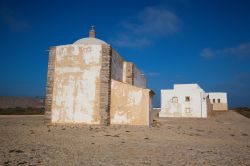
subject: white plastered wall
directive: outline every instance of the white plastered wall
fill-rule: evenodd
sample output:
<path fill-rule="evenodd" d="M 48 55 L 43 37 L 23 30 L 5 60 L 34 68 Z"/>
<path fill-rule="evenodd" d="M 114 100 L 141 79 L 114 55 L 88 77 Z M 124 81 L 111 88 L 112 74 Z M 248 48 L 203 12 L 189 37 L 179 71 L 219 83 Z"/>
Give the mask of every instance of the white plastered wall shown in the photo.
<path fill-rule="evenodd" d="M 193 117 L 206 118 L 208 115 L 207 109 L 208 109 L 206 102 L 207 103 L 206 93 L 196 84 L 180 84 L 178 85 L 174 85 L 174 89 L 170 90 L 161 90 L 161 110 L 159 114 L 159 117 Z M 190 101 L 186 101 L 186 97 L 189 97 Z"/>
<path fill-rule="evenodd" d="M 95 124 L 99 124 L 100 118 L 98 113 L 99 105 L 99 85 L 101 65 L 101 54 L 102 46 L 90 44 L 91 45 L 76 45 L 57 46 L 56 49 L 55 72 L 54 79 L 52 105 L 52 122 L 57 123 L 80 123 Z"/>

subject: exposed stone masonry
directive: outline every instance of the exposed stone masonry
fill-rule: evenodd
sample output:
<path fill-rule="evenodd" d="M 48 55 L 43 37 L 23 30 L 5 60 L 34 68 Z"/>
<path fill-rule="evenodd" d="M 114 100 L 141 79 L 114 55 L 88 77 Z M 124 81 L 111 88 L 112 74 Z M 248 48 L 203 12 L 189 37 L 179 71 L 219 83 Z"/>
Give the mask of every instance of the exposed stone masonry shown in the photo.
<path fill-rule="evenodd" d="M 111 89 L 111 62 L 112 48 L 108 45 L 102 45 L 102 61 L 100 79 L 100 115 L 101 119 L 100 124 L 103 125 L 109 125 L 110 123 L 110 107 Z"/>
<path fill-rule="evenodd" d="M 125 77 L 125 81 L 124 79 L 125 83 L 127 83 L 131 85 L 135 84 L 134 83 L 134 64 L 131 62 L 124 62 L 125 68 L 124 67 L 126 75 Z"/>
<path fill-rule="evenodd" d="M 46 89 L 45 107 L 45 114 L 44 119 L 45 123 L 50 123 L 51 121 L 51 114 L 52 106 L 53 88 L 54 81 L 55 65 L 56 51 L 56 47 L 51 47 L 49 52 L 49 56 L 48 73 Z"/>

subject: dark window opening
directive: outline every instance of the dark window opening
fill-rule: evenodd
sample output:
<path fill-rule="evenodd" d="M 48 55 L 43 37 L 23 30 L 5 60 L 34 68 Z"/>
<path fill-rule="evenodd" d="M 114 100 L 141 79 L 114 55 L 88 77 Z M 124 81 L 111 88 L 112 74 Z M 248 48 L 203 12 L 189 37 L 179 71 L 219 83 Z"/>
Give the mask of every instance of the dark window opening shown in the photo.
<path fill-rule="evenodd" d="M 213 99 L 213 103 L 215 103 L 215 99 Z"/>
<path fill-rule="evenodd" d="M 190 102 L 190 96 L 186 96 L 185 99 L 186 102 Z"/>
<path fill-rule="evenodd" d="M 218 99 L 218 103 L 220 103 L 220 99 Z"/>

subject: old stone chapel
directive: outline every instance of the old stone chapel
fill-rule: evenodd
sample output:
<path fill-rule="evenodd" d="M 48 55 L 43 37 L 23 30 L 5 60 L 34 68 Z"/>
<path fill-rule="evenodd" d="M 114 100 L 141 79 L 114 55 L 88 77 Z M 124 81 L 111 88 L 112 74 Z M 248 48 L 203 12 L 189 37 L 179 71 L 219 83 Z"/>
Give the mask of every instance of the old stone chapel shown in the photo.
<path fill-rule="evenodd" d="M 95 124 L 107 125 L 112 124 L 146 125 L 150 125 L 151 120 L 150 115 L 152 108 L 151 100 L 154 92 L 146 88 L 146 81 L 144 76 L 134 63 L 125 61 L 119 53 L 112 48 L 108 43 L 96 38 L 96 32 L 93 26 L 89 32 L 89 37 L 80 39 L 71 44 L 51 47 L 49 51 L 48 73 L 46 90 L 45 111 L 45 122 L 52 123 L 72 123 Z"/>

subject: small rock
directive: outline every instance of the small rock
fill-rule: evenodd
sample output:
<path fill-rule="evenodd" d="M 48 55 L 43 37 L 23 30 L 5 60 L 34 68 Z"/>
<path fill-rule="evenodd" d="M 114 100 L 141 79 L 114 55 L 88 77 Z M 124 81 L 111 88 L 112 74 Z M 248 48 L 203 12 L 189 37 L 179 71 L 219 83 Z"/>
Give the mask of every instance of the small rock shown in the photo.
<path fill-rule="evenodd" d="M 24 162 L 20 162 L 16 165 L 18 166 L 19 165 L 23 165 L 27 163 L 26 161 L 22 161 Z"/>
<path fill-rule="evenodd" d="M 9 165 L 10 163 L 10 161 L 5 161 L 4 163 L 5 165 Z"/>
<path fill-rule="evenodd" d="M 20 150 L 15 150 L 16 153 L 24 153 L 24 151 Z"/>
<path fill-rule="evenodd" d="M 18 153 L 23 153 L 25 152 L 21 150 L 17 150 L 13 149 L 14 150 L 9 150 L 9 153 L 15 152 Z"/>

